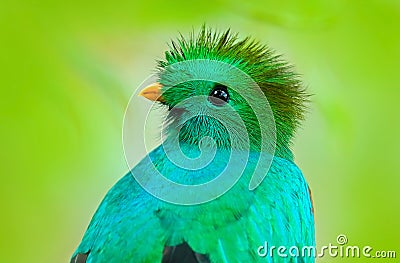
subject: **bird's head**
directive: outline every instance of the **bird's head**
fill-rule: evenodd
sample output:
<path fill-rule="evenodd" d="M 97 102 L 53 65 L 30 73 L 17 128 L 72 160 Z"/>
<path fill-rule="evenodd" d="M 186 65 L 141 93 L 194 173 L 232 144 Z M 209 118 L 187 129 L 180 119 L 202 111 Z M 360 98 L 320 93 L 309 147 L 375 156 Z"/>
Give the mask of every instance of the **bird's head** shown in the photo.
<path fill-rule="evenodd" d="M 158 61 L 158 82 L 144 89 L 140 94 L 147 98 L 158 102 L 166 106 L 169 112 L 167 119 L 167 136 L 176 136 L 179 141 L 197 145 L 206 137 L 210 137 L 218 148 L 227 148 L 242 147 L 245 143 L 251 150 L 260 151 L 263 144 L 262 140 L 269 140 L 276 144 L 275 155 L 288 159 L 292 159 L 292 154 L 289 148 L 290 142 L 299 123 L 303 118 L 307 96 L 297 76 L 292 70 L 291 66 L 283 61 L 268 48 L 249 38 L 241 40 L 235 35 L 231 34 L 229 30 L 223 33 L 217 33 L 203 27 L 197 36 L 193 34 L 187 39 L 181 36 L 178 40 L 171 43 L 170 50 L 165 53 L 165 60 Z"/>

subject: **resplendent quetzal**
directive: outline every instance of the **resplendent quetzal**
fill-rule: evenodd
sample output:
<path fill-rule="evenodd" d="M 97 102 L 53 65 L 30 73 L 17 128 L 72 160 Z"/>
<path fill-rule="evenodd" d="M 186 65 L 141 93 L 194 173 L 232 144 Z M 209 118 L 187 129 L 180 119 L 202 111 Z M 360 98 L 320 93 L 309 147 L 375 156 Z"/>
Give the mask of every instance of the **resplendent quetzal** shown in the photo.
<path fill-rule="evenodd" d="M 71 262 L 166 262 L 314 262 L 314 257 L 302 252 L 304 246 L 315 246 L 313 208 L 309 188 L 300 170 L 294 163 L 290 145 L 296 129 L 304 116 L 305 106 L 308 97 L 298 78 L 290 66 L 268 48 L 249 38 L 241 40 L 229 31 L 218 33 L 203 27 L 198 34 L 192 34 L 187 38 L 181 37 L 170 45 L 170 50 L 165 53 L 165 60 L 158 61 L 157 82 L 142 90 L 139 94 L 165 107 L 167 113 L 162 144 L 153 150 L 125 176 L 117 182 L 107 194 L 94 215 L 80 245 L 72 256 Z"/>

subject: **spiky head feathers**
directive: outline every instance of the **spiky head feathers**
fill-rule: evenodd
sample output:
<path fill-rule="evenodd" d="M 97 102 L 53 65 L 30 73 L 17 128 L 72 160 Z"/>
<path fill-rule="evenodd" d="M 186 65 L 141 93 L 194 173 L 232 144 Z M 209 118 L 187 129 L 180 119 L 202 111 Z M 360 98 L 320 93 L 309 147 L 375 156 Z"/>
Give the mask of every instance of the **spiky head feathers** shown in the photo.
<path fill-rule="evenodd" d="M 205 135 L 214 139 L 219 147 L 232 147 L 232 133 L 240 141 L 243 136 L 240 132 L 235 134 L 236 127 L 241 125 L 235 116 L 235 111 L 244 124 L 251 149 L 260 150 L 262 126 L 269 121 L 267 114 L 269 108 L 273 116 L 276 129 L 276 148 L 275 155 L 289 159 L 293 159 L 289 148 L 290 142 L 299 123 L 304 117 L 306 94 L 297 75 L 293 72 L 292 67 L 282 60 L 269 49 L 248 37 L 239 41 L 237 34 L 231 34 L 229 30 L 223 33 L 217 33 L 204 27 L 197 35 L 193 34 L 187 39 L 182 36 L 177 40 L 171 42 L 169 51 L 165 52 L 165 60 L 159 61 L 159 81 L 162 86 L 163 103 L 169 107 L 170 113 L 170 121 L 169 130 L 179 130 L 179 140 L 191 143 L 198 143 Z M 185 117 L 185 112 L 190 112 L 190 117 Z M 263 93 L 256 93 L 256 89 Z M 200 99 L 193 100 L 196 96 Z M 234 129 L 233 133 L 228 129 Z"/>

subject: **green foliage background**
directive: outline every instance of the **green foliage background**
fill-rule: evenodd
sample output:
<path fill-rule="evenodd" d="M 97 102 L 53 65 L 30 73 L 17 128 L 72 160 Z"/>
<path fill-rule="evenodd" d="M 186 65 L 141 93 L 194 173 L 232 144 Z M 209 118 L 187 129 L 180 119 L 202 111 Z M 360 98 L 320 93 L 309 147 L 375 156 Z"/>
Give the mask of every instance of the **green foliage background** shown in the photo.
<path fill-rule="evenodd" d="M 1 181 L 0 189 L 1 211 L 0 224 L 1 262 L 68 262 L 98 204 L 106 192 L 127 170 L 121 143 L 122 120 L 125 107 L 132 92 L 153 70 L 156 58 L 162 57 L 168 39 L 201 27 L 203 23 L 221 30 L 230 27 L 242 36 L 251 35 L 268 44 L 296 66 L 313 96 L 307 120 L 298 134 L 294 146 L 296 161 L 303 171 L 313 191 L 316 214 L 317 243 L 321 246 L 336 242 L 337 234 L 346 234 L 350 245 L 369 245 L 378 250 L 396 250 L 400 258 L 399 196 L 400 184 L 399 160 L 400 154 L 399 133 L 400 1 L 251 1 L 246 2 L 223 0 L 203 1 L 63 1 L 56 3 L 52 1 L 20 2 L 3 1 L 0 5 L 1 117 Z M 345 259 L 324 257 L 317 262 L 396 262 L 388 259 Z M 137 151 L 138 160 L 146 153 Z M 139 108 L 136 117 L 143 118 Z"/>

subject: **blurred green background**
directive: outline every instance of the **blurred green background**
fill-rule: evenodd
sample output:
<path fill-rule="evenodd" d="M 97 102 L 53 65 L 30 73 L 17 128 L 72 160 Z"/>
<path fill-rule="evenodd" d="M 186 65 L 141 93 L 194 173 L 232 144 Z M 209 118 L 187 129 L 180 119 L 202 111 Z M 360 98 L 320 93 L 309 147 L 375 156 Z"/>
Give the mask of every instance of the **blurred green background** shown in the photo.
<path fill-rule="evenodd" d="M 307 119 L 297 136 L 294 148 L 296 159 L 313 191 L 316 214 L 317 243 L 321 246 L 336 242 L 337 234 L 346 234 L 351 245 L 369 245 L 378 250 L 396 250 L 400 259 L 400 193 L 399 159 L 400 155 L 399 79 L 400 59 L 400 1 L 257 1 L 245 3 L 225 0 L 209 1 L 188 1 L 72 1 L 55 3 L 51 1 L 21 2 L 3 1 L 0 5 L 1 115 L 1 184 L 0 189 L 1 211 L 1 262 L 66 262 L 78 244 L 96 208 L 108 189 L 127 171 L 121 140 L 123 114 L 131 93 L 155 69 L 155 59 L 162 57 L 169 39 L 199 28 L 203 23 L 221 30 L 229 27 L 243 36 L 251 35 L 270 46 L 295 65 L 310 93 L 314 94 Z M 317 262 L 397 262 L 389 259 L 345 259 L 324 257 Z M 138 151 L 138 160 L 145 154 Z M 136 117 L 143 118 L 139 109 Z"/>

